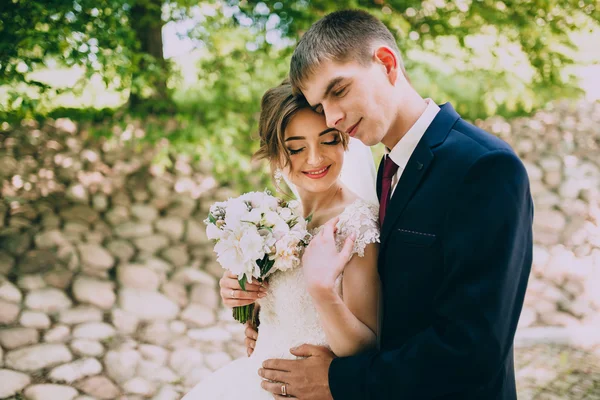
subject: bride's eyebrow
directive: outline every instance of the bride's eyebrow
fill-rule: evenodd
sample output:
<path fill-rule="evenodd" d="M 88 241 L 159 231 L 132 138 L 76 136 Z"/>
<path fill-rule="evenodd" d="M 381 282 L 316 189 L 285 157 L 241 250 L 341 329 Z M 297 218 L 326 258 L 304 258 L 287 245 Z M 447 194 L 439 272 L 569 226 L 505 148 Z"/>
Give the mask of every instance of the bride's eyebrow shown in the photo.
<path fill-rule="evenodd" d="M 285 138 L 285 142 L 291 141 L 294 140 L 303 140 L 307 139 L 303 136 L 293 136 L 286 139 Z M 319 134 L 319 137 L 324 135 L 332 131 L 337 131 L 337 129 L 333 128 L 327 128 Z"/>

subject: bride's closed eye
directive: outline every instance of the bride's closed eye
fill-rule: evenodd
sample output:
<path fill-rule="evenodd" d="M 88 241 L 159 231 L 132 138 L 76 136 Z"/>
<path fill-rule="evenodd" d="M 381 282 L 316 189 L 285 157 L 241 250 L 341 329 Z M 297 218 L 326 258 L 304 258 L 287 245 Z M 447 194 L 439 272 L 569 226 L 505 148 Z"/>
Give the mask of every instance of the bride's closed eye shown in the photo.
<path fill-rule="evenodd" d="M 333 139 L 329 141 L 325 142 L 323 142 L 321 143 L 330 146 L 334 146 L 340 143 L 341 141 L 342 140 L 338 136 Z M 298 154 L 304 150 L 305 148 L 303 147 L 298 149 L 287 148 L 290 154 L 293 155 Z"/>

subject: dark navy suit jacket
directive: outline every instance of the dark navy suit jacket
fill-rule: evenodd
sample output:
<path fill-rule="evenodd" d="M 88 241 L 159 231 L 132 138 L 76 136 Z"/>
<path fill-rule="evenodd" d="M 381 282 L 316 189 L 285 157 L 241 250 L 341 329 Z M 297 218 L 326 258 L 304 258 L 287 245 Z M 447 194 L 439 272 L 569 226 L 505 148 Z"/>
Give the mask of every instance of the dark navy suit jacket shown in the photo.
<path fill-rule="evenodd" d="M 450 104 L 444 104 L 412 154 L 390 201 L 382 229 L 378 268 L 382 284 L 383 310 L 379 350 L 353 356 L 335 359 L 330 366 L 329 381 L 334 399 L 402 399 L 511 400 L 516 398 L 513 358 L 513 340 L 524 298 L 532 261 L 532 233 L 533 207 L 527 173 L 521 161 L 507 144 L 494 136 L 462 120 Z M 378 179 L 378 193 L 381 185 L 381 167 Z"/>

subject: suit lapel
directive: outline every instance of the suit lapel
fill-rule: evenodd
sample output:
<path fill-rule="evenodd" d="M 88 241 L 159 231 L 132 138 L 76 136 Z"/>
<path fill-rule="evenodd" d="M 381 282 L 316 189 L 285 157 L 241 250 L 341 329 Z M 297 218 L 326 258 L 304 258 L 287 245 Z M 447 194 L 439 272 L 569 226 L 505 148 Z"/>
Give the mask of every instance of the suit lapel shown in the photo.
<path fill-rule="evenodd" d="M 424 134 L 411 156 L 405 168 L 390 200 L 383 225 L 381 228 L 381 249 L 382 251 L 386 241 L 390 236 L 396 221 L 401 215 L 412 196 L 424 177 L 434 158 L 434 155 L 431 149 L 443 143 L 448 134 L 460 118 L 449 102 L 440 106 L 440 110 Z M 378 177 L 378 181 L 377 192 L 380 197 L 381 185 L 382 166 L 380 166 Z"/>
<path fill-rule="evenodd" d="M 380 203 L 381 201 L 381 196 L 382 182 L 383 170 L 385 155 L 380 162 L 377 174 L 376 189 L 377 196 L 379 200 Z"/>
<path fill-rule="evenodd" d="M 395 221 L 402 213 L 406 205 L 419 185 L 434 157 L 427 141 L 422 139 L 415 149 L 406 166 L 396 187 L 388 205 L 384 222 L 382 229 L 382 248 L 390 234 Z"/>

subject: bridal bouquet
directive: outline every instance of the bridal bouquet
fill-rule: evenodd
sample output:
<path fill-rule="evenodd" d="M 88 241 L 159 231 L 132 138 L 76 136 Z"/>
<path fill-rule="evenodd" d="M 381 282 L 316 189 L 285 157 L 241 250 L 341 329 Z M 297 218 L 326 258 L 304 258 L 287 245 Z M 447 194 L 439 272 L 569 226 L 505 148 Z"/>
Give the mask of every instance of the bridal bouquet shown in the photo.
<path fill-rule="evenodd" d="M 223 202 L 217 202 L 211 206 L 208 218 L 204 221 L 207 225 L 207 237 L 215 243 L 214 250 L 217 255 L 217 260 L 222 267 L 237 275 L 241 287 L 245 291 L 245 284 L 256 279 L 260 282 L 276 271 L 283 271 L 293 269 L 299 265 L 302 250 L 309 243 L 310 235 L 307 230 L 307 221 L 300 215 L 300 205 L 298 201 L 284 201 L 273 196 L 266 190 L 265 192 L 250 192 Z M 236 320 L 242 323 L 254 317 L 254 303 L 246 306 L 234 307 L 233 314 Z"/>

